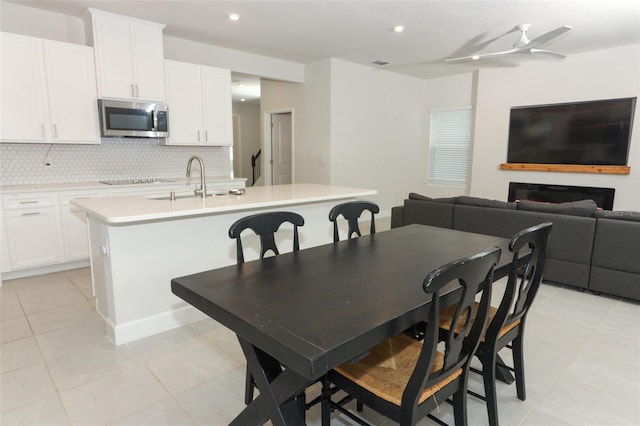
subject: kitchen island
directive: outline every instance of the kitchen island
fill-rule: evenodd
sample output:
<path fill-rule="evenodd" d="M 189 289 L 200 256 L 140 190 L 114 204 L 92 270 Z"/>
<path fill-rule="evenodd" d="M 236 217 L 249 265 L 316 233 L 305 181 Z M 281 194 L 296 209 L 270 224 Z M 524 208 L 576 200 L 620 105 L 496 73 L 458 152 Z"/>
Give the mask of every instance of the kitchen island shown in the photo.
<path fill-rule="evenodd" d="M 230 225 L 241 217 L 256 213 L 282 210 L 293 211 L 303 216 L 306 222 L 299 230 L 301 248 L 320 245 L 332 241 L 332 228 L 328 220 L 328 212 L 336 204 L 376 194 L 375 190 L 311 184 L 248 187 L 243 195 L 222 192 L 205 198 L 176 193 L 174 201 L 169 193 L 150 196 L 131 196 L 72 200 L 73 204 L 87 213 L 90 239 L 90 253 L 93 287 L 97 310 L 105 320 L 108 337 L 117 345 L 125 343 L 203 319 L 205 315 L 170 293 L 170 282 L 173 278 L 229 265 L 236 262 L 235 242 L 227 236 Z M 259 251 L 259 239 L 252 235 L 242 235 L 246 260 L 257 259 Z M 290 251 L 292 246 L 292 229 L 284 225 L 277 234 L 277 243 L 282 252 Z"/>

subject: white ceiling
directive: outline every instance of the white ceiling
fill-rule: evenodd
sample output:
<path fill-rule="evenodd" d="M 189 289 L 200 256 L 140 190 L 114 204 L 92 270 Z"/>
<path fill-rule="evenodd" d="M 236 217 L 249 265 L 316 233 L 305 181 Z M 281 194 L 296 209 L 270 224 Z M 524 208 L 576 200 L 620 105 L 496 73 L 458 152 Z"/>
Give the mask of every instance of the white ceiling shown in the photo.
<path fill-rule="evenodd" d="M 571 25 L 574 29 L 547 44 L 544 48 L 568 55 L 595 50 L 640 43 L 640 0 L 525 0 L 477 1 L 454 0 L 442 1 L 427 0 L 367 1 L 275 1 L 105 0 L 7 0 L 79 17 L 90 7 L 166 24 L 164 34 L 301 63 L 306 63 L 331 57 L 362 64 L 370 64 L 377 59 L 391 62 L 384 69 L 424 78 L 467 72 L 480 66 L 513 66 L 532 58 L 512 55 L 508 59 L 458 64 L 445 64 L 443 59 L 475 53 L 487 41 L 509 32 L 519 23 L 533 24 L 528 34 L 530 39 L 563 25 Z M 510 49 L 519 36 L 514 32 L 496 40 L 480 51 L 484 52 Z M 405 26 L 405 32 L 396 33 L 391 30 L 396 24 Z M 232 12 L 241 15 L 238 21 L 230 21 L 227 16 Z"/>

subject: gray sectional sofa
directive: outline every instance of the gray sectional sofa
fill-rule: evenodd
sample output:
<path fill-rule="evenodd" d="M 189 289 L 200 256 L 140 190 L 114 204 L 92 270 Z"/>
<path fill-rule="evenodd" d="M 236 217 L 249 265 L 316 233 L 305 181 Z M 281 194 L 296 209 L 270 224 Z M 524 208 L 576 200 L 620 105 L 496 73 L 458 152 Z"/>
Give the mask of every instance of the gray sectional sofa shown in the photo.
<path fill-rule="evenodd" d="M 547 221 L 554 223 L 547 251 L 547 258 L 544 275 L 545 280 L 590 290 L 596 293 L 605 293 L 632 299 L 640 300 L 640 212 L 604 211 L 598 209 L 592 200 L 553 204 L 525 201 L 511 203 L 466 196 L 435 199 L 412 193 L 402 206 L 392 207 L 391 228 L 416 223 L 509 238 L 524 228 Z"/>

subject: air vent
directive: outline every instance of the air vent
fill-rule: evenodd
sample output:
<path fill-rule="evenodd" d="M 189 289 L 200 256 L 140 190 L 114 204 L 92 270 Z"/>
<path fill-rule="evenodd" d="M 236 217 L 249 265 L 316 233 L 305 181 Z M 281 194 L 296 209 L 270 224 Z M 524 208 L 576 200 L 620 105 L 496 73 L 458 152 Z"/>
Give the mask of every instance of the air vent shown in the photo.
<path fill-rule="evenodd" d="M 389 62 L 381 60 L 377 60 L 372 62 L 372 64 L 374 64 L 378 66 L 384 66 L 390 64 Z"/>

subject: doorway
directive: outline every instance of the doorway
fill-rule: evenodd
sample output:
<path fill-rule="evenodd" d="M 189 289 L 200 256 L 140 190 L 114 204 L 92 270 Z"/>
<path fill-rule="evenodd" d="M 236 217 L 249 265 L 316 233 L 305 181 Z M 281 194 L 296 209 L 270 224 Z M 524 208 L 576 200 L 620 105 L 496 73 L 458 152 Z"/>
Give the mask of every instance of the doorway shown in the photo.
<path fill-rule="evenodd" d="M 242 158 L 242 148 L 241 127 L 240 123 L 241 117 L 237 114 L 232 114 L 233 136 L 233 146 L 232 150 L 233 156 L 232 172 L 234 177 L 245 177 L 245 173 L 243 169 Z"/>
<path fill-rule="evenodd" d="M 294 140 L 293 135 L 293 110 L 284 110 L 286 111 L 269 112 L 265 114 L 265 121 L 267 124 L 265 132 L 265 153 L 264 164 L 265 176 L 269 181 L 265 184 L 277 185 L 290 184 L 294 182 L 293 145 Z"/>

